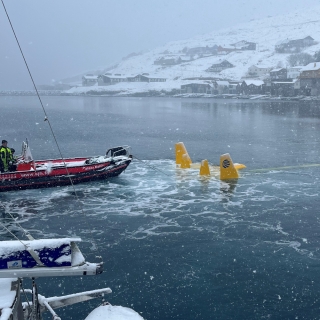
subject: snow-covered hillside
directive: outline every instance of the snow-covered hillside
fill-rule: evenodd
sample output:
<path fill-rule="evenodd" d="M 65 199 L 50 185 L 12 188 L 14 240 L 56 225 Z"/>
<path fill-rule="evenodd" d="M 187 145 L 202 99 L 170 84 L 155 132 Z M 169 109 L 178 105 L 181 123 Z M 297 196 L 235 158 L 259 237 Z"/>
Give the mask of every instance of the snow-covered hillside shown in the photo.
<path fill-rule="evenodd" d="M 117 67 L 107 72 L 114 74 L 120 74 L 126 76 L 138 74 L 147 73 L 153 76 L 164 77 L 167 79 L 167 83 L 156 83 L 150 84 L 150 90 L 161 90 L 170 88 L 179 88 L 184 79 L 198 77 L 213 77 L 232 80 L 240 80 L 247 75 L 248 69 L 252 65 L 275 68 L 288 66 L 287 57 L 288 59 L 289 53 L 275 53 L 275 44 L 281 40 L 290 39 L 300 39 L 310 36 L 315 40 L 317 44 L 304 48 L 303 52 L 313 54 L 320 50 L 320 7 L 309 8 L 302 12 L 296 12 L 285 15 L 258 20 L 253 20 L 248 23 L 235 26 L 231 28 L 220 30 L 185 40 L 171 42 L 161 47 L 140 55 L 134 56 L 119 63 Z M 158 59 L 163 57 L 166 58 L 174 56 L 183 58 L 184 53 L 182 52 L 184 48 L 209 47 L 216 45 L 225 47 L 242 40 L 253 42 L 257 44 L 256 50 L 233 51 L 228 54 L 203 57 L 175 65 L 169 66 L 157 65 L 153 63 Z M 226 69 L 220 72 L 207 72 L 206 70 L 213 64 L 221 62 L 226 59 L 236 67 Z M 109 91 L 126 90 L 132 86 L 132 90 L 134 90 L 135 83 L 119 83 L 119 84 L 108 86 L 97 90 Z M 88 91 L 94 88 L 85 88 L 71 89 L 70 92 L 75 91 Z M 145 90 L 147 85 L 140 85 L 140 90 Z"/>

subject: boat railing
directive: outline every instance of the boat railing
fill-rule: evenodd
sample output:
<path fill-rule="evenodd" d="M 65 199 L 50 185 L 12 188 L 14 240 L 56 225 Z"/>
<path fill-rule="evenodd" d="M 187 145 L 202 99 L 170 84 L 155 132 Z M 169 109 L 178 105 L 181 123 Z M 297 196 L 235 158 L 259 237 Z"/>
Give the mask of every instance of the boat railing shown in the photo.
<path fill-rule="evenodd" d="M 68 306 L 93 299 L 100 298 L 104 299 L 105 295 L 112 293 L 112 289 L 108 288 L 99 289 L 61 296 L 46 297 L 38 293 L 37 286 L 34 280 L 32 289 L 22 289 L 20 293 L 29 294 L 32 296 L 26 302 L 22 302 L 22 305 L 24 313 L 24 319 L 28 319 L 33 316 L 32 320 L 33 319 L 42 319 L 41 315 L 46 311 L 50 312 L 53 320 L 61 320 L 61 319 L 54 310 L 55 309 L 64 307 Z M 39 315 L 35 314 L 36 312 L 33 310 L 40 310 Z M 36 300 L 34 294 L 36 293 Z"/>
<path fill-rule="evenodd" d="M 104 295 L 112 292 L 110 288 L 105 288 L 81 292 L 58 297 L 56 296 L 48 298 L 39 294 L 34 278 L 44 277 L 96 275 L 102 273 L 103 269 L 103 263 L 89 263 L 85 259 L 76 243 L 82 240 L 79 238 L 62 238 L 58 239 L 49 239 L 6 241 L 0 241 L 0 320 L 22 320 L 27 319 L 42 320 L 41 314 L 47 310 L 52 314 L 54 320 L 60 319 L 53 309 L 62 307 L 104 296 Z M 24 289 L 22 283 L 22 278 L 32 278 L 32 289 Z M 23 303 L 21 300 L 21 293 L 25 294 L 31 294 L 32 298 Z"/>

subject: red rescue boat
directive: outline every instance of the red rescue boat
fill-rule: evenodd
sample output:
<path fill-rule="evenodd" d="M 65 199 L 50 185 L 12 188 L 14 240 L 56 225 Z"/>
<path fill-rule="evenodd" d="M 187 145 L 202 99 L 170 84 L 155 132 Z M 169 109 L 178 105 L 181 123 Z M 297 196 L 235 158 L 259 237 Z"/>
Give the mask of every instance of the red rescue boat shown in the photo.
<path fill-rule="evenodd" d="M 28 142 L 23 142 L 22 151 L 22 155 L 17 158 L 17 166 L 16 171 L 6 172 L 0 173 L 0 192 L 15 190 L 19 190 L 52 187 L 66 185 L 74 184 L 117 176 L 123 172 L 128 166 L 132 160 L 129 146 L 123 146 L 111 148 L 107 151 L 105 156 L 97 156 L 86 158 L 74 158 L 43 160 L 33 160 Z"/>

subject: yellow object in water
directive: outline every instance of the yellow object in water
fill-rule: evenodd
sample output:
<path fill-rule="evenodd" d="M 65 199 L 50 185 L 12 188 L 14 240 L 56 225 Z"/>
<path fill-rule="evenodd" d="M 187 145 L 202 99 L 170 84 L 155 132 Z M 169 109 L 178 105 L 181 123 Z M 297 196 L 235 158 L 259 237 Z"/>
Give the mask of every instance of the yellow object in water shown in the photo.
<path fill-rule="evenodd" d="M 234 165 L 233 162 L 229 153 L 228 153 L 220 156 L 220 179 L 223 180 L 234 179 L 238 179 L 239 177 L 238 171 L 237 170 Z"/>
<path fill-rule="evenodd" d="M 192 163 L 190 156 L 189 156 L 187 151 L 185 147 L 183 142 L 180 142 L 175 144 L 176 160 L 176 164 L 182 165 L 182 162 L 187 160 L 184 159 L 183 161 L 183 156 L 186 155 L 188 159 L 187 162 Z"/>
<path fill-rule="evenodd" d="M 182 161 L 180 167 L 180 168 L 184 169 L 192 167 L 191 166 L 191 160 L 188 154 L 183 154 L 182 157 Z"/>
<path fill-rule="evenodd" d="M 189 155 L 183 142 L 175 143 L 176 162 L 177 166 L 183 169 L 188 169 L 188 168 L 200 170 L 200 176 L 213 176 L 219 178 L 219 174 L 221 180 L 235 179 L 239 178 L 238 170 L 246 168 L 246 166 L 242 164 L 234 163 L 233 162 L 229 154 L 225 154 L 220 157 L 220 166 L 215 166 L 209 165 L 208 160 L 204 160 L 200 163 L 193 163 Z"/>
<path fill-rule="evenodd" d="M 200 174 L 201 175 L 210 175 L 210 171 L 208 161 L 206 158 L 205 160 L 201 161 Z"/>
<path fill-rule="evenodd" d="M 234 167 L 238 170 L 245 169 L 246 167 L 244 164 L 234 163 Z"/>

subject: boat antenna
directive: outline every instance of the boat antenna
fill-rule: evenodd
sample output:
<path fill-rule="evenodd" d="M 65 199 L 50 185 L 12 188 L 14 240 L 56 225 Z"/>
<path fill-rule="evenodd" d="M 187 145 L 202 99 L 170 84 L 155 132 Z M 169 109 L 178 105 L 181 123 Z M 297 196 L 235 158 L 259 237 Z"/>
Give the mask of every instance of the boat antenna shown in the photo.
<path fill-rule="evenodd" d="M 75 189 L 73 182 L 69 173 L 69 171 L 66 164 L 57 140 L 53 130 L 52 126 L 48 117 L 47 113 L 40 96 L 35 83 L 28 65 L 19 42 L 14 29 L 7 11 L 3 0 L 1 0 L 3 7 L 15 38 L 27 69 L 32 82 L 38 98 L 39 100 L 45 116 L 45 121 L 47 121 L 52 134 L 59 152 L 61 158 L 64 164 L 64 166 L 67 172 L 68 177 L 73 188 L 76 197 L 78 201 L 79 199 Z"/>

